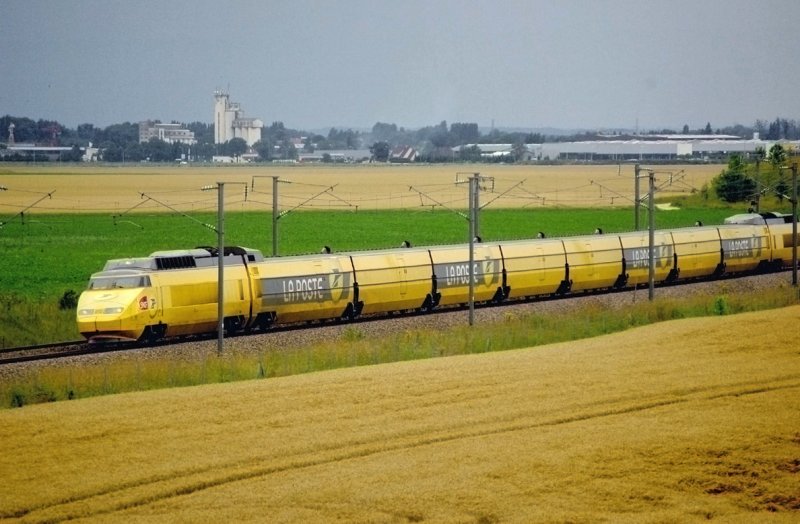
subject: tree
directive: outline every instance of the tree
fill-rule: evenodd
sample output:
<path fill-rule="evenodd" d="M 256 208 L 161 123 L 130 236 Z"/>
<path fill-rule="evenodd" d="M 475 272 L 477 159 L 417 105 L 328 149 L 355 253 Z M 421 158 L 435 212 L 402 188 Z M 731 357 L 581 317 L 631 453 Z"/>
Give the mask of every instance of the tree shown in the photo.
<path fill-rule="evenodd" d="M 682 131 L 682 134 L 687 135 L 689 134 L 689 128 L 688 124 L 684 124 Z"/>
<path fill-rule="evenodd" d="M 144 154 L 143 149 L 137 141 L 136 143 L 129 143 L 124 149 L 124 161 L 129 162 L 139 162 L 145 158 Z"/>
<path fill-rule="evenodd" d="M 771 165 L 776 168 L 780 167 L 784 163 L 786 159 L 786 152 L 781 144 L 774 144 L 769 150 L 767 157 L 768 160 Z"/>
<path fill-rule="evenodd" d="M 372 139 L 381 142 L 394 143 L 398 130 L 396 124 L 392 124 L 377 122 L 372 129 Z"/>
<path fill-rule="evenodd" d="M 756 182 L 746 174 L 746 165 L 740 155 L 732 155 L 729 159 L 728 168 L 713 180 L 713 186 L 718 197 L 722 200 L 728 202 L 735 202 L 746 201 L 752 198 L 756 191 Z"/>
<path fill-rule="evenodd" d="M 709 135 L 713 133 L 712 130 L 710 122 L 708 122 L 705 127 L 704 132 L 704 134 Z"/>
<path fill-rule="evenodd" d="M 297 150 L 294 145 L 289 139 L 285 139 L 278 144 L 278 152 L 279 158 L 286 160 L 296 160 L 298 156 Z"/>
<path fill-rule="evenodd" d="M 170 162 L 174 159 L 171 146 L 166 142 L 152 137 L 150 140 L 142 145 L 143 154 L 152 162 Z"/>
<path fill-rule="evenodd" d="M 779 200 L 783 201 L 784 197 L 785 199 L 790 190 L 790 185 L 784 176 L 783 171 L 780 172 L 779 178 L 774 188 L 775 192 L 778 196 Z"/>
<path fill-rule="evenodd" d="M 477 123 L 452 123 L 450 126 L 450 135 L 454 146 L 455 145 L 463 145 L 472 143 L 473 144 L 479 142 L 480 138 L 480 134 Z"/>
<path fill-rule="evenodd" d="M 97 130 L 95 129 L 93 124 L 86 123 L 78 125 L 77 130 L 77 136 L 81 139 L 91 141 L 95 140 L 95 137 Z"/>
<path fill-rule="evenodd" d="M 197 144 L 214 143 L 214 125 L 195 121 L 186 125 L 186 128 L 194 133 Z"/>
<path fill-rule="evenodd" d="M 273 152 L 272 144 L 267 140 L 262 139 L 253 145 L 253 149 L 259 156 L 263 161 L 268 161 L 272 159 L 272 150 Z"/>
<path fill-rule="evenodd" d="M 62 153 L 61 158 L 62 161 L 67 161 L 78 162 L 82 161 L 83 154 L 82 154 L 78 145 L 73 145 L 69 152 Z"/>
<path fill-rule="evenodd" d="M 282 121 L 277 121 L 272 123 L 270 127 L 262 129 L 262 138 L 276 144 L 286 139 L 289 136 Z"/>
<path fill-rule="evenodd" d="M 721 175 L 714 180 L 714 188 L 717 195 L 721 200 L 728 202 L 735 202 L 746 201 L 752 198 L 755 192 L 755 182 L 742 172 L 724 171 Z"/>
<path fill-rule="evenodd" d="M 469 146 L 462 146 L 459 151 L 459 157 L 462 161 L 473 162 L 477 162 L 481 160 L 481 149 L 476 145 Z"/>
<path fill-rule="evenodd" d="M 528 150 L 524 143 L 518 141 L 513 144 L 511 151 L 513 157 L 516 162 L 521 162 L 525 160 Z"/>
<path fill-rule="evenodd" d="M 372 153 L 373 157 L 376 161 L 384 162 L 388 161 L 390 153 L 390 146 L 388 142 L 384 141 L 378 141 L 373 144 L 370 148 L 370 152 Z"/>
<path fill-rule="evenodd" d="M 100 145 L 101 154 L 104 161 L 109 162 L 118 162 L 122 161 L 123 153 L 123 148 L 119 146 L 112 142 L 105 142 Z"/>
<path fill-rule="evenodd" d="M 199 160 L 203 160 L 210 161 L 216 153 L 216 148 L 212 141 L 203 142 L 199 142 L 192 146 L 192 154 L 195 159 Z"/>
<path fill-rule="evenodd" d="M 759 164 L 764 161 L 764 160 L 767 156 L 767 152 L 763 146 L 760 146 L 756 147 L 753 154 L 753 158 L 754 158 L 757 164 Z"/>
<path fill-rule="evenodd" d="M 243 138 L 239 137 L 235 137 L 228 141 L 225 145 L 225 150 L 229 156 L 238 157 L 244 154 L 248 149 L 247 142 Z"/>
<path fill-rule="evenodd" d="M 105 141 L 109 141 L 114 143 L 118 146 L 123 147 L 131 142 L 139 142 L 139 132 L 138 125 L 135 125 L 128 122 L 121 124 L 115 124 L 107 127 L 100 133 L 98 133 L 98 140 Z"/>

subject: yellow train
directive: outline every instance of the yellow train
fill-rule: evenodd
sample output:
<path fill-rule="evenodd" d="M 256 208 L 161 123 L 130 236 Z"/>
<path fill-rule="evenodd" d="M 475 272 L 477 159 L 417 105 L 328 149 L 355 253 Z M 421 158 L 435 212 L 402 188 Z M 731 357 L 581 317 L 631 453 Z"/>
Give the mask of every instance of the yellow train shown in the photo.
<path fill-rule="evenodd" d="M 638 232 L 475 244 L 472 268 L 467 244 L 345 253 L 266 258 L 257 250 L 237 247 L 227 248 L 224 254 L 224 324 L 226 332 L 265 330 L 272 325 L 345 318 L 413 310 L 425 311 L 468 303 L 471 278 L 476 302 L 481 303 L 635 286 L 649 281 L 649 232 Z M 109 260 L 101 272 L 93 274 L 78 303 L 77 320 L 80 333 L 90 341 L 117 340 L 155 340 L 177 336 L 216 332 L 218 323 L 218 256 L 213 247 L 156 252 L 147 257 Z M 727 219 L 725 225 L 656 231 L 654 236 L 655 282 L 659 283 L 789 267 L 798 238 L 793 238 L 790 216 L 746 214 Z"/>

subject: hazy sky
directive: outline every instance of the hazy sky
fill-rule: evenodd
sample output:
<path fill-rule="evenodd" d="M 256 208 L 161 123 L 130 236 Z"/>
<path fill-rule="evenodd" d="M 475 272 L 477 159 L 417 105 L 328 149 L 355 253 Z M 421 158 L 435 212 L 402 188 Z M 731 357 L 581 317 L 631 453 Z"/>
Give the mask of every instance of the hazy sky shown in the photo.
<path fill-rule="evenodd" d="M 475 122 L 483 126 L 585 128 L 671 128 L 752 124 L 757 119 L 800 118 L 800 0 L 610 0 L 606 1 L 532 0 L 289 0 L 285 1 L 157 0 L 3 0 L 0 4 L 0 115 L 52 119 L 70 127 L 89 122 L 98 126 L 149 119 L 213 122 L 213 90 L 225 89 L 249 116 L 299 129 L 338 127 L 370 128 L 378 120 L 412 128 L 441 122 Z"/>

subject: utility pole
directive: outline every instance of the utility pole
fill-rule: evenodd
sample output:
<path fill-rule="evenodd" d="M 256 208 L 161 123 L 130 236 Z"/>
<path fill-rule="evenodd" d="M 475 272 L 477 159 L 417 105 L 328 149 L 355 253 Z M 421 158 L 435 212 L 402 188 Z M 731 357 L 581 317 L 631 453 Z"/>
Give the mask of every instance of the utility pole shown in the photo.
<path fill-rule="evenodd" d="M 224 347 L 224 248 L 225 237 L 224 232 L 224 187 L 225 183 L 217 181 L 216 186 L 218 194 L 218 223 L 216 229 L 218 240 L 218 251 L 217 255 L 218 271 L 218 321 L 217 325 L 218 333 L 218 337 L 217 350 L 218 354 L 222 354 Z M 214 189 L 214 186 L 205 186 L 201 189 L 205 191 Z M 233 184 L 240 184 L 245 186 L 245 192 L 247 184 L 238 182 L 230 182 Z"/>
<path fill-rule="evenodd" d="M 756 196 L 754 200 L 755 204 L 754 209 L 755 213 L 760 213 L 760 201 L 761 187 L 760 170 L 760 166 L 761 160 L 759 155 L 756 158 Z"/>
<path fill-rule="evenodd" d="M 278 202 L 278 188 L 279 176 L 272 176 L 272 256 L 276 258 L 278 251 L 278 221 L 279 217 Z"/>
<path fill-rule="evenodd" d="M 473 229 L 471 236 L 473 239 L 481 237 L 480 230 L 479 212 L 480 208 L 480 175 L 476 173 L 473 177 L 474 182 L 473 194 L 472 211 Z"/>
<path fill-rule="evenodd" d="M 640 167 L 638 163 L 634 167 L 635 171 L 635 175 L 634 177 L 635 181 L 634 212 L 635 230 L 638 232 L 640 220 L 639 222 L 641 200 L 640 199 Z"/>
<path fill-rule="evenodd" d="M 649 299 L 651 302 L 654 298 L 655 264 L 655 248 L 654 244 L 655 240 L 654 195 L 655 185 L 654 172 L 649 170 L 649 255 Z"/>
<path fill-rule="evenodd" d="M 475 278 L 474 263 L 474 249 L 477 226 L 478 204 L 477 206 L 478 199 L 477 195 L 479 190 L 479 174 L 475 173 L 469 180 L 469 201 L 470 205 L 469 214 L 469 268 L 468 272 L 469 278 L 469 324 L 471 327 L 474 323 L 474 299 L 475 287 L 474 282 Z"/>
<path fill-rule="evenodd" d="M 648 174 L 649 185 L 648 194 L 648 263 L 648 296 L 651 302 L 654 298 L 655 266 L 655 206 L 654 202 L 655 184 L 655 172 L 651 169 L 644 169 Z M 640 230 L 639 209 L 641 205 L 640 186 L 640 173 L 642 170 L 638 163 L 635 166 L 635 230 Z"/>
<path fill-rule="evenodd" d="M 284 216 L 314 200 L 322 195 L 327 194 L 346 204 L 351 207 L 355 207 L 357 212 L 358 207 L 340 198 L 333 194 L 333 189 L 337 186 L 326 186 L 310 184 L 300 184 L 324 189 L 303 201 L 292 208 L 282 212 L 280 211 L 278 202 L 279 198 L 278 183 L 291 184 L 297 183 L 285 180 L 281 180 L 279 176 L 265 175 L 253 175 L 251 183 L 251 189 L 255 194 L 255 178 L 272 178 L 272 257 L 278 256 L 278 221 Z"/>
<path fill-rule="evenodd" d="M 456 184 L 468 183 L 469 187 L 468 204 L 469 210 L 467 218 L 469 222 L 469 236 L 468 240 L 469 250 L 468 266 L 469 290 L 468 304 L 469 308 L 469 324 L 471 327 L 474 323 L 474 301 L 476 272 L 474 267 L 475 263 L 474 255 L 474 251 L 476 240 L 479 236 L 479 194 L 481 182 L 489 180 L 493 182 L 493 178 L 489 177 L 483 177 L 477 172 L 473 172 L 470 177 L 465 180 L 460 178 L 457 173 Z"/>
<path fill-rule="evenodd" d="M 218 336 L 217 351 L 220 356 L 223 352 L 224 344 L 223 340 L 224 338 L 224 182 L 217 182 L 218 196 L 218 223 L 217 227 L 218 241 Z"/>
<path fill-rule="evenodd" d="M 271 206 L 272 210 L 272 256 L 274 257 L 278 256 L 278 221 L 281 217 L 278 201 L 279 201 L 278 184 L 282 182 L 287 183 L 291 182 L 282 181 L 279 176 L 265 175 L 256 175 L 252 177 L 251 184 L 251 191 L 255 192 L 255 178 L 266 178 L 268 177 L 272 179 L 272 202 Z"/>
<path fill-rule="evenodd" d="M 798 200 L 797 189 L 797 163 L 795 162 L 789 167 L 784 166 L 779 169 L 791 169 L 792 173 L 792 195 L 789 199 L 792 205 L 792 287 L 798 287 L 798 239 L 797 226 L 798 222 L 797 209 Z M 786 197 L 786 195 L 779 195 L 782 197 Z"/>
<path fill-rule="evenodd" d="M 792 166 L 792 285 L 797 288 L 797 161 Z"/>

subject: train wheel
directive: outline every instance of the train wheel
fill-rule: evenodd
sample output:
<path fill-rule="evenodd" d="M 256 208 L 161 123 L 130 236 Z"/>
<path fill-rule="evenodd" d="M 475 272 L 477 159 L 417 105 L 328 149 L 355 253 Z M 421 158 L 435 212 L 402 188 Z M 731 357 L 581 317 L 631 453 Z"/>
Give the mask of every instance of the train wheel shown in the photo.
<path fill-rule="evenodd" d="M 241 316 L 237 316 L 233 317 L 228 317 L 224 319 L 224 328 L 227 334 L 231 334 L 242 330 L 245 324 L 245 319 Z"/>
<path fill-rule="evenodd" d="M 147 344 L 151 345 L 164 338 L 166 331 L 167 326 L 164 324 L 160 324 L 156 325 L 152 325 L 146 326 L 139 340 Z"/>
<path fill-rule="evenodd" d="M 434 306 L 433 305 L 433 300 L 430 294 L 428 294 L 425 299 L 422 305 L 418 310 L 422 313 L 427 313 L 432 311 Z"/>
<path fill-rule="evenodd" d="M 348 304 L 341 316 L 340 319 L 344 321 L 350 321 L 354 320 L 355 316 L 356 316 L 354 308 L 352 303 L 348 303 Z"/>
<path fill-rule="evenodd" d="M 275 322 L 277 317 L 274 312 L 266 312 L 264 313 L 260 313 L 258 314 L 253 327 L 261 330 L 262 331 L 268 331 L 272 326 Z"/>

